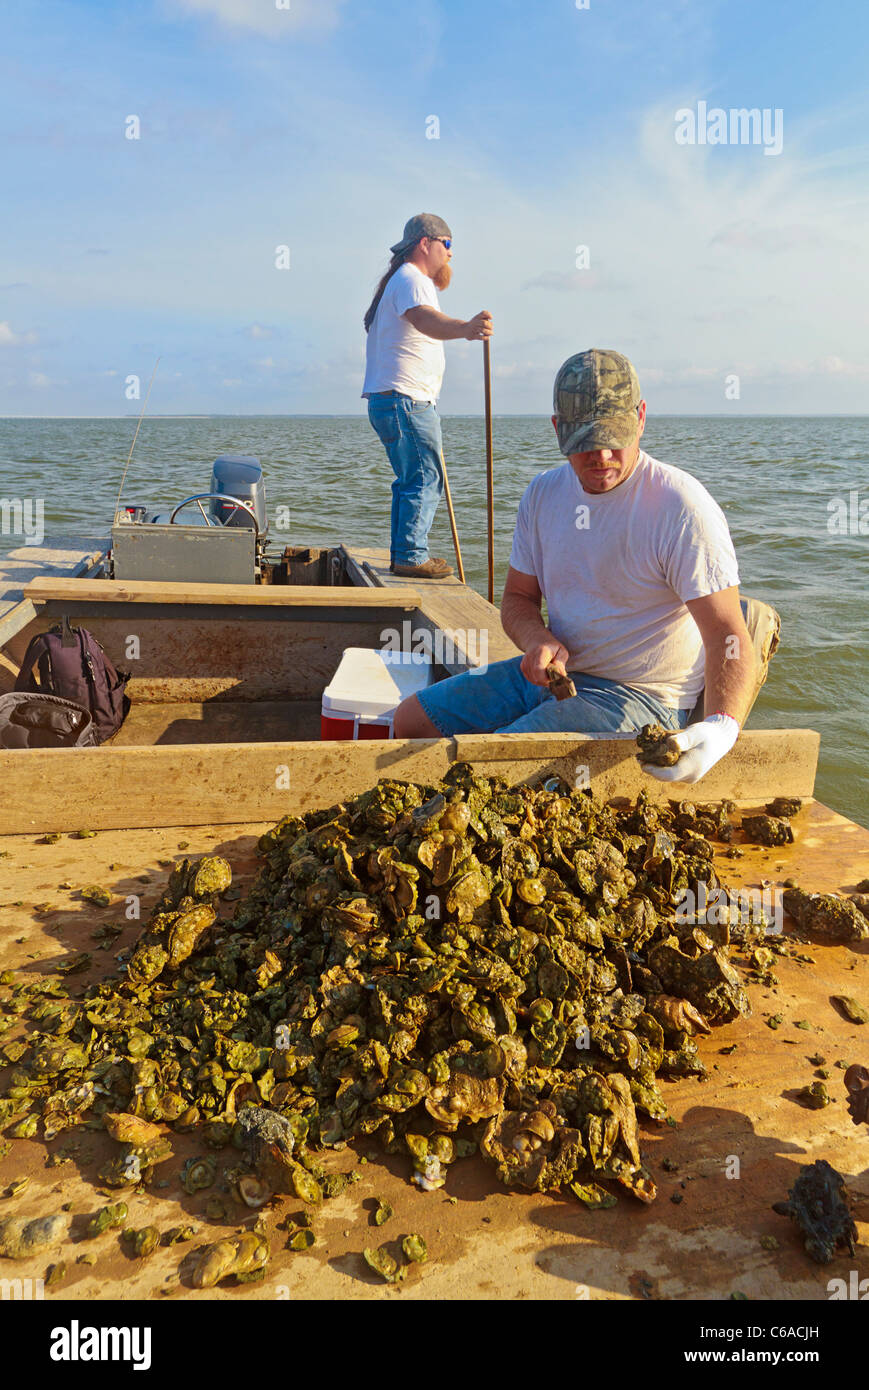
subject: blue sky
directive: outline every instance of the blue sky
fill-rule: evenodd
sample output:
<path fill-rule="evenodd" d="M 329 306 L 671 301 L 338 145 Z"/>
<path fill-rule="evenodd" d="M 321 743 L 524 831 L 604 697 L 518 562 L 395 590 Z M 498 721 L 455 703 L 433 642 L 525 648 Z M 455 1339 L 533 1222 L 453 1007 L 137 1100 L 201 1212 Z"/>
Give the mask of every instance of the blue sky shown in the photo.
<path fill-rule="evenodd" d="M 569 353 L 594 345 L 620 348 L 634 359 L 651 410 L 663 413 L 864 413 L 869 399 L 867 264 L 869 6 L 849 0 L 828 7 L 803 0 L 591 0 L 583 10 L 572 0 L 437 0 L 413 6 L 393 0 L 292 0 L 280 10 L 274 0 L 15 0 L 0 20 L 0 140 L 4 205 L 0 238 L 0 414 L 119 415 L 139 408 L 123 395 L 128 375 L 147 381 L 156 356 L 162 356 L 150 408 L 155 413 L 359 413 L 364 344 L 361 316 L 406 217 L 426 209 L 446 217 L 454 233 L 454 281 L 441 306 L 455 316 L 493 312 L 494 409 L 504 413 L 546 413 L 555 369 Z M 718 107 L 781 111 L 782 153 L 767 156 L 761 145 L 676 143 L 676 111 Z M 476 413 L 482 406 L 480 345 L 448 344 L 443 413 Z M 290 269 L 274 268 L 278 245 L 290 247 Z M 140 139 L 125 139 L 127 117 L 139 118 Z M 439 120 L 440 139 L 425 138 L 430 116 Z M 579 246 L 588 246 L 588 268 L 576 269 Z"/>

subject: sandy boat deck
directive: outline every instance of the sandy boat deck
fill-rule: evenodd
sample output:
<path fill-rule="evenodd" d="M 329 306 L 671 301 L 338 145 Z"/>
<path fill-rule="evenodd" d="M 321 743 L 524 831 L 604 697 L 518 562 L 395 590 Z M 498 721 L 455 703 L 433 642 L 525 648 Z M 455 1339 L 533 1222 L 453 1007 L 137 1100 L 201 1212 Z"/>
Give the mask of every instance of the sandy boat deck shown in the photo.
<path fill-rule="evenodd" d="M 830 1002 L 835 993 L 869 999 L 869 942 L 836 946 L 795 944 L 815 965 L 777 958 L 778 987 L 749 986 L 754 1016 L 716 1029 L 699 1043 L 710 1077 L 660 1083 L 676 1126 L 642 1121 L 640 1143 L 660 1193 L 649 1207 L 620 1192 L 616 1208 L 590 1212 L 573 1199 L 506 1190 L 478 1156 L 453 1165 L 444 1189 L 425 1195 L 409 1183 L 409 1160 L 380 1155 L 371 1139 L 326 1157 L 328 1166 L 357 1169 L 361 1180 L 313 1214 L 316 1243 L 308 1253 L 289 1252 L 278 1222 L 303 1210 L 297 1199 L 281 1198 L 265 1211 L 273 1254 L 263 1283 L 198 1291 L 178 1269 L 190 1248 L 252 1223 L 253 1215 L 217 1186 L 190 1198 L 177 1176 L 186 1156 L 206 1151 L 193 1134 L 174 1138 L 175 1158 L 158 1168 L 146 1194 L 129 1197 L 129 1226 L 195 1224 L 199 1232 L 193 1244 L 159 1249 L 144 1262 L 125 1257 L 116 1231 L 83 1243 L 85 1221 L 99 1206 L 125 1194 L 95 1185 L 98 1166 L 117 1149 L 102 1131 L 80 1130 L 45 1143 L 18 1139 L 0 1166 L 0 1192 L 23 1175 L 31 1179 L 21 1194 L 2 1200 L 2 1215 L 42 1215 L 70 1204 L 71 1235 L 33 1266 L 3 1260 L 1 1275 L 38 1278 L 60 1258 L 69 1266 L 64 1282 L 45 1290 L 46 1298 L 88 1300 L 112 1298 L 283 1299 L 727 1299 L 735 1292 L 752 1299 L 827 1300 L 830 1278 L 869 1277 L 869 1129 L 851 1124 L 837 1060 L 869 1064 L 869 1029 L 847 1022 Z M 133 943 L 141 924 L 132 921 L 106 952 L 90 936 L 102 922 L 123 922 L 123 897 L 139 892 L 145 920 L 169 872 L 159 861 L 202 852 L 219 851 L 232 861 L 235 882 L 244 887 L 256 872 L 255 843 L 267 823 L 162 829 L 103 830 L 94 838 L 39 845 L 32 834 L 0 838 L 0 967 L 50 974 L 70 952 L 93 950 L 90 971 L 68 977 L 73 996 L 113 969 L 114 952 Z M 723 882 L 734 887 L 793 877 L 811 890 L 850 890 L 869 873 L 869 833 L 815 801 L 793 821 L 798 841 L 785 849 L 748 848 L 740 861 L 716 856 Z M 798 1230 L 769 1209 L 786 1195 L 802 1165 L 823 1157 L 843 1174 L 855 1204 L 859 1243 L 855 1258 L 842 1253 L 828 1266 L 816 1265 L 805 1255 Z M 364 1264 L 364 1246 L 390 1245 L 412 1231 L 425 1237 L 430 1259 L 398 1287 L 387 1286 Z M 810 1055 L 825 1056 L 833 1105 L 818 1111 L 804 1109 L 794 1096 L 816 1076 Z M 95 909 L 58 884 L 101 884 L 117 896 L 115 908 Z M 217 1194 L 227 1203 L 225 1220 L 205 1220 L 206 1199 Z M 395 1215 L 381 1228 L 372 1224 L 376 1197 L 391 1202 Z M 236 1151 L 218 1152 L 218 1174 L 235 1163 Z M 93 1267 L 75 1263 L 85 1250 L 98 1256 Z M 773 1032 L 764 1019 L 777 1012 L 784 1022 Z M 735 1156 L 741 1176 L 725 1175 Z"/>

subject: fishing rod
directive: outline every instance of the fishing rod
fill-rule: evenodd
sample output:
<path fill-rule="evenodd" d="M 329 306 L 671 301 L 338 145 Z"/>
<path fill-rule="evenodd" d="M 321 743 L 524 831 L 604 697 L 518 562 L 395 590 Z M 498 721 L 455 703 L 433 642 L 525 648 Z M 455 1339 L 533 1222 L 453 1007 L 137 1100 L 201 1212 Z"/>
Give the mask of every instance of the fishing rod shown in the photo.
<path fill-rule="evenodd" d="M 139 417 L 137 426 L 123 473 L 116 502 L 115 509 L 116 515 L 119 508 L 127 473 L 148 403 L 158 364 L 161 359 L 158 355 L 154 365 L 146 394 Z"/>

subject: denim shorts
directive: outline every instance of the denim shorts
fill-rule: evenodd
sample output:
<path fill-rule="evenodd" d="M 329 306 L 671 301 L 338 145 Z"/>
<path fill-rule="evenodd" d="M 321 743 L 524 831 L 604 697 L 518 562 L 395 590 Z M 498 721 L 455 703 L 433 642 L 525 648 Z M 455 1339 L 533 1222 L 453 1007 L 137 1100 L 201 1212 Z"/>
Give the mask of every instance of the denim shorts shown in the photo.
<path fill-rule="evenodd" d="M 530 683 L 520 671 L 521 656 L 445 679 L 418 692 L 417 697 L 427 716 L 444 737 L 465 733 L 515 733 L 534 732 L 608 734 L 636 732 L 645 724 L 656 722 L 673 731 L 687 726 L 692 710 L 671 708 L 641 690 L 600 677 L 570 672 L 578 694 L 559 702 L 547 689 Z"/>

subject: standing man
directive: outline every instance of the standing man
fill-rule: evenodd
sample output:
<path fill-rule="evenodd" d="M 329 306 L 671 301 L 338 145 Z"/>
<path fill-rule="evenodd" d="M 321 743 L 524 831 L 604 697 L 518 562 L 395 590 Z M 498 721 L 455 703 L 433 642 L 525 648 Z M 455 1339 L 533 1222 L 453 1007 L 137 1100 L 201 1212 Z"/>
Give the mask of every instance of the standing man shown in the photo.
<path fill-rule="evenodd" d="M 669 768 L 645 765 L 644 770 L 663 781 L 697 782 L 732 748 L 751 704 L 757 681 L 753 645 L 741 611 L 736 557 L 724 513 L 699 481 L 677 467 L 656 460 L 639 447 L 647 412 L 633 364 L 619 352 L 593 349 L 569 357 L 555 377 L 553 422 L 564 463 L 541 473 L 528 485 L 519 507 L 501 613 L 502 626 L 524 655 L 441 681 L 402 702 L 395 714 L 395 737 L 435 738 L 470 732 L 526 732 L 626 733 L 657 722 L 673 734 L 682 756 Z M 548 690 L 547 669 L 571 672 L 577 694 L 559 701 Z M 702 691 L 704 716 L 689 723 Z"/>
<path fill-rule="evenodd" d="M 482 340 L 492 335 L 492 316 L 484 310 L 468 321 L 449 318 L 439 310 L 437 290 L 445 290 L 451 281 L 451 230 L 444 220 L 432 214 L 420 214 L 407 221 L 401 241 L 391 248 L 392 258 L 363 321 L 368 336 L 363 396 L 368 398 L 369 420 L 384 445 L 395 477 L 392 487 L 390 570 L 395 574 L 416 579 L 442 579 L 453 572 L 444 559 L 428 556 L 428 536 L 443 489 L 441 425 L 437 407 L 445 365 L 443 341 L 454 339 Z"/>

